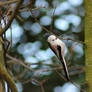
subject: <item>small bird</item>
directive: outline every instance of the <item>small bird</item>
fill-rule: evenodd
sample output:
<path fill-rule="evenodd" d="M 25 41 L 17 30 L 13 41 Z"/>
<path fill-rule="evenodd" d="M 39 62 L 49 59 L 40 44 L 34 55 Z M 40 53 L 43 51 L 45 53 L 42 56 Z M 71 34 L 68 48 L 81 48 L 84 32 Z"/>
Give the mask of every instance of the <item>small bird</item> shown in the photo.
<path fill-rule="evenodd" d="M 64 57 L 65 45 L 63 41 L 62 41 L 54 35 L 50 35 L 49 37 L 48 35 L 48 40 L 47 40 L 50 47 L 55 54 L 61 62 L 63 66 L 66 78 L 67 78 L 67 81 L 71 80 L 70 79 L 67 67 L 66 62 Z"/>

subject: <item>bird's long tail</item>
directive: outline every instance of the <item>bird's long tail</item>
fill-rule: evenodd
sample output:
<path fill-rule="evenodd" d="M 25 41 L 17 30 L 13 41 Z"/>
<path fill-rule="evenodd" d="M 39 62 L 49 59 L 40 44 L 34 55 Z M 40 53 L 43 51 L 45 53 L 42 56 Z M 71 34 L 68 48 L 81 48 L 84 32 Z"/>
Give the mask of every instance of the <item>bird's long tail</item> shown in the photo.
<path fill-rule="evenodd" d="M 62 64 L 64 69 L 65 75 L 68 81 L 70 80 L 69 73 L 67 67 L 66 62 L 63 56 L 60 60 Z"/>

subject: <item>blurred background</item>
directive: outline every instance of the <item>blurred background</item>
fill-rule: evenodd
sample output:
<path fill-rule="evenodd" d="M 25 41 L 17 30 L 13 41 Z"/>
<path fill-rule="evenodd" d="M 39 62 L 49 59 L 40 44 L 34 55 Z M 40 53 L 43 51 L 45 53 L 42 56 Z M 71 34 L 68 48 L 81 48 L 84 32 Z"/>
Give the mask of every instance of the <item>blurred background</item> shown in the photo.
<path fill-rule="evenodd" d="M 12 39 L 11 48 L 9 52 L 10 57 L 8 57 L 7 61 L 7 65 L 10 72 L 16 82 L 17 87 L 19 91 L 20 92 L 81 92 L 81 89 L 85 89 L 85 71 L 84 66 L 85 68 L 85 62 L 84 47 L 82 42 L 84 41 L 84 1 L 82 0 L 32 0 L 24 0 L 23 4 L 19 10 L 19 12 L 17 16 L 13 21 L 13 22 L 11 26 L 12 27 L 7 30 L 6 35 L 7 39 L 10 40 Z M 66 45 L 65 54 L 65 58 L 69 69 L 69 73 L 72 81 L 76 84 L 70 83 L 72 82 L 67 82 L 63 71 L 62 66 L 59 61 L 49 47 L 47 42 L 47 38 L 45 36 L 46 33 L 48 33 L 47 31 L 65 39 L 65 40 L 62 39 Z M 17 63 L 19 62 L 24 62 L 29 68 L 24 67 L 21 63 Z M 17 4 L 13 3 L 10 7 L 14 7 Z M 7 11 L 7 7 L 3 7 L 3 9 Z M 3 21 L 2 19 L 2 26 L 4 27 Z M 18 61 L 16 64 L 16 60 Z M 12 11 L 12 8 L 11 9 L 10 11 Z M 29 70 L 32 69 L 33 71 Z"/>

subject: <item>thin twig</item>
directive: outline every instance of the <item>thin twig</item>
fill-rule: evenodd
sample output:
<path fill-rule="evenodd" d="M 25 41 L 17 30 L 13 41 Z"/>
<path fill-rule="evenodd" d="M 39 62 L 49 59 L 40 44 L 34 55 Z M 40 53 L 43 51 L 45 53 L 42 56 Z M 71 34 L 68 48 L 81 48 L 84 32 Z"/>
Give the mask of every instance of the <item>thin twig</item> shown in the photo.
<path fill-rule="evenodd" d="M 21 65 L 27 69 L 31 71 L 32 71 L 34 70 L 30 68 L 20 60 L 18 60 L 15 58 L 14 58 L 8 54 L 6 54 L 7 57 L 12 60 Z"/>
<path fill-rule="evenodd" d="M 52 16 L 52 25 L 51 23 L 50 31 L 54 30 L 53 29 L 54 23 L 54 16 L 56 8 L 55 6 Z"/>
<path fill-rule="evenodd" d="M 61 72 L 60 74 L 57 70 L 55 70 L 58 75 L 65 81 L 67 81 L 67 80 L 62 74 L 61 76 Z"/>
<path fill-rule="evenodd" d="M 45 92 L 44 87 L 42 83 L 40 83 L 40 85 L 42 92 Z"/>
<path fill-rule="evenodd" d="M 6 26 L 4 27 L 6 28 L 0 29 L 0 36 L 7 31 L 7 30 L 11 25 L 12 22 L 16 15 L 16 13 L 17 13 L 20 6 L 24 0 L 18 0 L 18 4 L 17 2 L 15 9 L 14 7 L 14 10 L 11 15 Z"/>

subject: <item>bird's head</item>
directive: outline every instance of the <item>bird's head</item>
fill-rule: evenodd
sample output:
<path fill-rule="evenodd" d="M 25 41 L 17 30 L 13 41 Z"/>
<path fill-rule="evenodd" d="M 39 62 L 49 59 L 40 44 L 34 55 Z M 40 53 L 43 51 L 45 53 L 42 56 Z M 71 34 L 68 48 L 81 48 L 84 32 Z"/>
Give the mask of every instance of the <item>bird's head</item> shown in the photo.
<path fill-rule="evenodd" d="M 52 43 L 58 38 L 54 35 L 50 35 L 48 38 L 48 42 L 51 43 Z"/>

